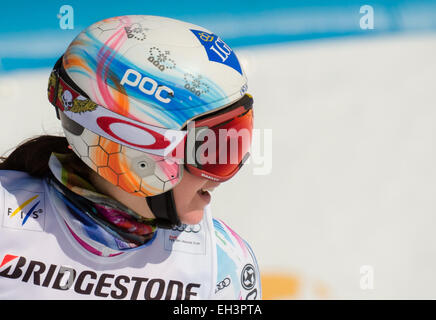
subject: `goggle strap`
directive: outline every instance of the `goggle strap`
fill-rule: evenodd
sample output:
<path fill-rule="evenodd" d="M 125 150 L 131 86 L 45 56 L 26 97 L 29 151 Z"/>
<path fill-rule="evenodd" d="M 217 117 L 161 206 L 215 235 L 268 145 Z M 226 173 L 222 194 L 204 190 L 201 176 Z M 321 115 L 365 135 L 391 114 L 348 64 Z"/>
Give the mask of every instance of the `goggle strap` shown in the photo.
<path fill-rule="evenodd" d="M 60 120 L 60 116 L 57 104 L 58 95 L 59 83 L 59 76 L 57 71 L 57 67 L 61 59 L 59 59 L 55 66 L 50 75 L 50 79 L 48 89 L 48 98 L 50 102 L 55 108 L 57 118 Z M 54 82 L 55 80 L 53 91 L 51 92 L 50 90 L 52 86 L 52 82 L 54 78 Z"/>
<path fill-rule="evenodd" d="M 60 121 L 59 110 L 64 111 L 64 106 L 62 102 L 59 98 L 63 93 L 67 90 L 74 94 L 74 98 L 80 96 L 82 101 L 88 101 L 92 102 L 86 94 L 76 86 L 69 77 L 64 70 L 62 66 L 62 56 L 56 63 L 50 75 L 48 90 L 48 99 L 55 108 L 56 110 L 57 117 Z M 62 88 L 62 90 L 59 89 Z"/>

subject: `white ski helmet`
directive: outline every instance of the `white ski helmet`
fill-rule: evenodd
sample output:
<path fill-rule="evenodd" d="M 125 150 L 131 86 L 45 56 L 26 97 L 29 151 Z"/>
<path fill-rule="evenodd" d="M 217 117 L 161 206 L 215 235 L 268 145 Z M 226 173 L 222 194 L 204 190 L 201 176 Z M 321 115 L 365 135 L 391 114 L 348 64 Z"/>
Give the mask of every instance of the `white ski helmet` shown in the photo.
<path fill-rule="evenodd" d="M 181 159 L 186 151 L 187 126 L 191 121 L 243 105 L 246 111 L 251 110 L 252 100 L 247 93 L 247 80 L 241 65 L 234 51 L 220 38 L 208 30 L 196 25 L 164 17 L 140 15 L 132 15 L 111 18 L 95 23 L 84 30 L 74 39 L 51 73 L 48 90 L 49 100 L 55 106 L 67 139 L 73 150 L 86 164 L 106 180 L 132 194 L 148 198 L 152 211 L 169 211 L 168 206 L 174 206 L 170 190 L 181 181 L 184 163 Z M 222 176 L 202 172 L 202 176 L 215 181 L 223 181 L 233 176 L 246 158 L 245 150 L 237 169 L 233 168 Z M 176 222 L 176 217 L 169 217 L 169 221 Z"/>

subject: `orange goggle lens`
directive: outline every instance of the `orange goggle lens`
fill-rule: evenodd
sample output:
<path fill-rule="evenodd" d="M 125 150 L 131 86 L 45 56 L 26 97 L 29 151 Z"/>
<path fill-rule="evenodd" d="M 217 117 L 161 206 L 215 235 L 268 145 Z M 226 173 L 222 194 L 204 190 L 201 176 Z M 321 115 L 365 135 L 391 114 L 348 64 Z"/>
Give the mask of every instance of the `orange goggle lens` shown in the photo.
<path fill-rule="evenodd" d="M 252 99 L 248 94 L 235 104 L 221 112 L 206 118 L 195 121 L 194 129 L 195 131 L 195 145 L 190 154 L 194 161 L 187 161 L 185 165 L 190 173 L 204 177 L 214 181 L 224 181 L 229 179 L 237 173 L 242 165 L 248 157 L 252 139 L 253 119 Z"/>

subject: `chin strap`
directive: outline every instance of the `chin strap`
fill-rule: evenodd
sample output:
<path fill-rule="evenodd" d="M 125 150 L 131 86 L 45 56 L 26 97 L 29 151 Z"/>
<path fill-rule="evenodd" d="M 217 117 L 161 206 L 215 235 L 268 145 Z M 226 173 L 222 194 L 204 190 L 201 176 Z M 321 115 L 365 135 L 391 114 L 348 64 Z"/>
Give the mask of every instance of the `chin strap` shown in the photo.
<path fill-rule="evenodd" d="M 156 218 L 155 223 L 159 228 L 170 229 L 181 224 L 181 222 L 179 219 L 176 208 L 173 193 L 171 189 L 169 191 L 153 196 L 146 197 L 146 199 L 150 209 Z"/>

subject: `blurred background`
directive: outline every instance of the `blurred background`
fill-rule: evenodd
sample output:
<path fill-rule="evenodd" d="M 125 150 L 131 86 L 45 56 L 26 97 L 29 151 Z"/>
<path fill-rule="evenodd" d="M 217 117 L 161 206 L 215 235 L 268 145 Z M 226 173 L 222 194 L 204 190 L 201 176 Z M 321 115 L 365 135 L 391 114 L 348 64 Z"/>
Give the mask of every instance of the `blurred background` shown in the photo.
<path fill-rule="evenodd" d="M 253 147 L 256 155 L 233 180 L 222 185 L 213 194 L 212 207 L 214 215 L 222 219 L 250 243 L 257 256 L 262 275 L 264 299 L 436 299 L 436 152 L 435 148 L 436 98 L 436 1 L 381 1 L 352 0 L 250 1 L 222 0 L 217 2 L 191 1 L 77 1 L 8 1 L 2 4 L 0 16 L 0 154 L 6 154 L 23 139 L 40 134 L 61 134 L 61 127 L 46 97 L 47 79 L 52 66 L 74 37 L 85 27 L 104 18 L 128 14 L 162 15 L 201 25 L 219 35 L 236 51 L 248 76 L 248 87 L 255 100 L 255 124 L 258 134 Z M 67 25 L 63 21 L 62 5 L 69 5 L 74 15 Z"/>

